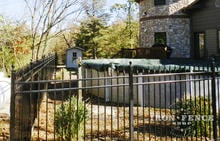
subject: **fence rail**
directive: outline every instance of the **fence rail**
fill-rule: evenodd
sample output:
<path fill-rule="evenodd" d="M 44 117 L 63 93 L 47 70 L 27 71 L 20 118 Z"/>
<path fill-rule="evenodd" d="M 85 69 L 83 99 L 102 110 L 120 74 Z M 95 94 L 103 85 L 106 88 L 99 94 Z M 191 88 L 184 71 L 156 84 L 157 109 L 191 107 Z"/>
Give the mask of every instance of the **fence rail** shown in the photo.
<path fill-rule="evenodd" d="M 11 94 L 10 115 L 10 139 L 11 141 L 18 140 L 30 140 L 31 138 L 31 133 L 38 109 L 38 103 L 39 105 L 41 98 L 42 100 L 41 95 L 32 93 L 32 92 L 25 94 L 21 92 L 29 89 L 30 90 L 39 90 L 43 88 L 46 88 L 46 85 L 43 85 L 39 83 L 37 84 L 26 83 L 25 85 L 21 85 L 18 83 L 23 82 L 30 82 L 36 80 L 41 81 L 50 79 L 50 78 L 53 73 L 56 61 L 56 57 L 55 55 L 51 55 L 47 57 L 32 63 L 29 65 L 20 70 L 14 71 L 16 70 L 12 70 L 11 77 Z"/>
<path fill-rule="evenodd" d="M 128 65 L 125 69 L 110 68 L 100 69 L 83 66 L 78 72 L 68 71 L 64 68 L 56 67 L 55 58 L 53 55 L 36 63 L 32 69 L 24 69 L 27 75 L 23 75 L 22 71 L 16 72 L 12 71 L 12 92 L 10 140 L 94 140 L 128 140 L 132 141 L 165 140 L 217 140 L 220 132 L 218 122 L 219 120 L 218 113 L 220 106 L 219 102 L 220 82 L 218 70 L 214 61 L 207 66 L 202 70 L 190 71 L 189 69 L 173 70 L 170 71 L 161 69 L 156 71 L 145 69 L 135 69 L 132 64 Z M 31 72 L 26 71 L 31 70 Z"/>

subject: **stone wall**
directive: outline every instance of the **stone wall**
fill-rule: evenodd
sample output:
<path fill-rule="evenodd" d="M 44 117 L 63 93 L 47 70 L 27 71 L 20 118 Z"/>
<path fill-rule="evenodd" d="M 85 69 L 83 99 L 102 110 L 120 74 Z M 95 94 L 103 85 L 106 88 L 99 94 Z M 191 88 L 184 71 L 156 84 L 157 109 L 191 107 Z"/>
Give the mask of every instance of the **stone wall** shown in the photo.
<path fill-rule="evenodd" d="M 166 5 L 158 6 L 154 6 L 154 1 L 152 0 L 144 0 L 140 2 L 140 34 L 141 42 L 140 47 L 151 47 L 154 43 L 154 33 L 157 32 L 166 32 L 167 36 L 167 45 L 173 48 L 173 54 L 172 52 L 171 57 L 185 58 L 189 58 L 190 56 L 190 20 L 188 16 L 184 13 L 181 10 L 190 5 L 197 0 L 168 0 L 166 1 Z"/>
<path fill-rule="evenodd" d="M 146 17 L 152 16 L 165 15 L 180 15 L 184 14 L 180 11 L 186 7 L 190 6 L 192 4 L 198 0 L 166 0 L 166 5 L 158 6 L 154 6 L 154 0 L 142 0 L 144 1 L 140 1 L 140 16 L 141 18 Z"/>
<path fill-rule="evenodd" d="M 154 43 L 154 32 L 166 32 L 167 34 L 167 45 L 173 49 L 173 51 L 171 57 L 181 57 L 179 58 L 188 57 L 186 58 L 190 57 L 190 32 L 189 19 L 168 18 L 166 19 L 158 19 L 143 21 L 141 23 L 141 31 L 145 31 L 143 32 L 141 32 L 141 47 L 151 47 Z"/>

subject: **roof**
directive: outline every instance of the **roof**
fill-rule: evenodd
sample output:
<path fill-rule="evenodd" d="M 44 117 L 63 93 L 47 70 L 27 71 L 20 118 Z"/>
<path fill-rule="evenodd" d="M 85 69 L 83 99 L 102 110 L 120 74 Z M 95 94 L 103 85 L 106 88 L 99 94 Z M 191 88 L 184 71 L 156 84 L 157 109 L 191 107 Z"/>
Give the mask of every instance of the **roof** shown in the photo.
<path fill-rule="evenodd" d="M 139 2 L 144 0 L 135 0 L 135 2 Z M 201 0 L 197 0 L 195 2 L 199 1 Z"/>
<path fill-rule="evenodd" d="M 184 11 L 189 11 L 197 9 L 202 8 L 202 2 L 205 2 L 209 0 L 196 0 L 189 5 L 183 8 Z M 135 2 L 139 3 L 144 0 L 135 0 Z"/>
<path fill-rule="evenodd" d="M 80 47 L 71 47 L 73 48 L 68 48 L 67 51 L 69 50 L 76 49 L 83 51 L 84 51 L 84 49 Z"/>
<path fill-rule="evenodd" d="M 144 1 L 142 0 L 136 0 L 134 1 L 139 3 L 140 1 Z"/>
<path fill-rule="evenodd" d="M 203 8 L 204 6 L 204 2 L 210 1 L 208 0 L 195 0 L 195 1 L 191 3 L 191 4 L 184 8 L 185 11 L 189 11 L 189 12 L 194 10 Z"/>

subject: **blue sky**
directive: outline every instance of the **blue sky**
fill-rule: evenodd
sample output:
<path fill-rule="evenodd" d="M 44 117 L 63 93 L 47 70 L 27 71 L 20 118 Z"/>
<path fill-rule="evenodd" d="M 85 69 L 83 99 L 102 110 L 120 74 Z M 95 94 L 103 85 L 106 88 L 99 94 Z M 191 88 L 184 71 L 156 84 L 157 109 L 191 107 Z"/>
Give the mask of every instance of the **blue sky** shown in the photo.
<path fill-rule="evenodd" d="M 24 1 L 22 0 L 0 0 L 0 15 L 2 15 L 6 17 L 12 19 L 16 19 L 17 21 L 20 17 L 21 19 L 24 14 L 24 8 L 25 10 Z"/>
<path fill-rule="evenodd" d="M 22 20 L 25 16 L 25 12 L 26 8 L 25 7 L 24 0 L 0 0 L 0 15 L 2 15 L 7 18 L 13 20 L 18 20 L 18 21 Z M 114 4 L 115 3 L 124 3 L 128 0 L 107 0 L 107 5 L 109 6 Z"/>

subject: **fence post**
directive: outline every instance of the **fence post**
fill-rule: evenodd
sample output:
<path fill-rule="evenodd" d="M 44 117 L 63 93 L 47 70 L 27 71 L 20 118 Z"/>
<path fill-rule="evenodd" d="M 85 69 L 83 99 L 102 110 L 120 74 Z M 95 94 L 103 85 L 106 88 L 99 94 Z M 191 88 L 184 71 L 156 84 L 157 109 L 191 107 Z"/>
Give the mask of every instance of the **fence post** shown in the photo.
<path fill-rule="evenodd" d="M 213 117 L 213 134 L 214 140 L 217 140 L 218 139 L 217 130 L 217 118 L 216 103 L 216 83 L 215 78 L 216 80 L 215 64 L 215 58 L 212 58 L 212 68 L 211 66 L 212 74 L 212 79 L 211 83 L 212 89 L 212 101 Z"/>
<path fill-rule="evenodd" d="M 133 71 L 132 62 L 130 62 L 129 65 L 129 140 L 132 141 L 133 141 L 134 137 L 134 132 L 133 117 L 133 108 L 134 104 L 133 97 Z"/>
<path fill-rule="evenodd" d="M 15 76 L 16 78 L 15 73 L 14 66 L 12 66 L 11 77 L 11 91 L 10 106 L 10 141 L 14 141 L 15 129 L 15 80 L 16 80 Z"/>
<path fill-rule="evenodd" d="M 82 59 L 79 57 L 77 61 L 78 61 L 78 68 L 77 73 L 78 87 L 79 88 L 78 91 L 78 95 L 81 100 L 82 96 Z"/>

